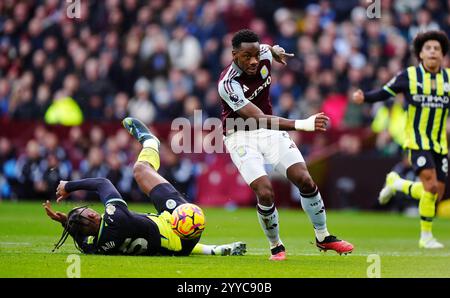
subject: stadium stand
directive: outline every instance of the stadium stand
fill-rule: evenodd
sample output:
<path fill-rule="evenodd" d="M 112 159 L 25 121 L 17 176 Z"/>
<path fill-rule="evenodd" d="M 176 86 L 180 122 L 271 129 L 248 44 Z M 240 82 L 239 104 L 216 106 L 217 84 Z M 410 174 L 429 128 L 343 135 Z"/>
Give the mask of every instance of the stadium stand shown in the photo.
<path fill-rule="evenodd" d="M 324 109 L 331 117 L 331 130 L 324 137 L 319 134 L 293 134 L 313 173 L 324 192 L 336 193 L 340 190 L 334 177 L 339 176 L 339 155 L 349 164 L 368 158 L 387 157 L 387 161 L 378 165 L 378 172 L 386 171 L 401 158 L 400 148 L 392 137 L 380 131 L 372 132 L 372 122 L 382 105 L 356 106 L 348 100 L 353 91 L 359 88 L 366 90 L 382 85 L 403 68 L 415 62 L 407 46 L 419 31 L 439 28 L 450 34 L 449 2 L 437 0 L 403 0 L 381 1 L 382 21 L 367 18 L 368 2 L 355 0 L 285 1 L 244 0 L 216 1 L 189 0 L 153 1 L 128 0 L 82 1 L 80 18 L 69 18 L 66 13 L 70 2 L 54 0 L 38 0 L 22 1 L 4 0 L 0 5 L 0 199 L 37 198 L 51 194 L 57 179 L 103 176 L 111 179 L 128 200 L 143 200 L 132 176 L 132 164 L 138 148 L 120 128 L 120 120 L 127 116 L 137 117 L 153 127 L 166 145 L 170 144 L 170 122 L 179 116 L 192 120 L 194 109 L 202 109 L 203 117 L 219 117 L 221 111 L 216 86 L 219 73 L 230 60 L 230 39 L 233 32 L 244 27 L 250 28 L 262 36 L 262 42 L 280 45 L 296 55 L 285 68 L 274 64 L 271 92 L 275 113 L 287 117 L 305 117 Z M 255 200 L 235 172 L 228 174 L 224 171 L 231 162 L 224 157 L 205 154 L 194 156 L 187 154 L 163 160 L 162 170 L 169 174 L 172 183 L 183 185 L 184 192 L 204 204 L 226 204 L 232 198 L 233 204 L 244 205 L 253 204 Z M 331 157 L 330 167 L 337 170 L 330 174 L 323 170 L 322 161 Z M 342 202 L 331 201 L 331 207 L 349 207 Z M 227 191 L 210 185 L 215 178 Z M 376 181 L 371 185 L 373 194 L 383 181 Z M 369 203 L 357 204 L 351 200 L 347 204 L 370 208 Z"/>

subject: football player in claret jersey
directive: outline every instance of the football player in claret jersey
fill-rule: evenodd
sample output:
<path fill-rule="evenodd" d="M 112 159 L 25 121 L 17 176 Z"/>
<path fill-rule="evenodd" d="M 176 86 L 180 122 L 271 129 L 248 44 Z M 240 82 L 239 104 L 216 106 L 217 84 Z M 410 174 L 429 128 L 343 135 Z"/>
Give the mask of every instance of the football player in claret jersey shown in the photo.
<path fill-rule="evenodd" d="M 288 130 L 325 131 L 329 118 L 322 113 L 315 114 L 305 120 L 291 120 L 272 115 L 272 108 L 269 96 L 269 90 L 272 80 L 271 75 L 272 59 L 285 65 L 287 57 L 293 56 L 277 45 L 271 46 L 264 44 L 260 44 L 258 35 L 247 29 L 243 29 L 234 34 L 232 41 L 232 50 L 233 62 L 221 72 L 218 86 L 218 90 L 222 100 L 223 111 L 222 115 L 224 139 L 225 146 L 230 153 L 233 162 L 246 182 L 253 190 L 257 197 L 257 215 L 261 226 L 269 242 L 271 253 L 270 260 L 286 260 L 285 248 L 279 236 L 279 226 L 278 213 L 274 203 L 274 195 L 271 183 L 265 169 L 265 164 L 270 164 L 298 187 L 301 193 L 301 205 L 309 217 L 314 228 L 317 248 L 324 250 L 334 250 L 339 253 L 350 253 L 353 249 L 353 245 L 330 234 L 327 229 L 325 209 L 319 190 L 309 174 L 304 160 L 299 150 L 286 131 Z"/>
<path fill-rule="evenodd" d="M 419 200 L 419 212 L 421 220 L 421 233 L 418 247 L 430 249 L 443 248 L 443 245 L 434 238 L 432 232 L 432 222 L 435 215 L 435 205 L 444 195 L 448 172 L 447 118 L 449 111 L 450 87 L 450 69 L 443 66 L 443 59 L 449 48 L 449 39 L 444 31 L 429 31 L 420 33 L 415 37 L 413 44 L 416 57 L 420 63 L 416 66 L 411 66 L 399 73 L 380 89 L 367 92 L 358 89 L 353 95 L 353 101 L 357 103 L 382 101 L 402 93 L 407 102 L 407 115 L 405 137 L 403 148 L 408 151 L 410 161 L 415 173 L 420 177 L 420 182 L 401 179 L 397 173 L 391 171 L 386 177 L 386 182 L 378 197 L 380 204 L 387 204 L 397 191 L 402 192 L 415 199 Z"/>
<path fill-rule="evenodd" d="M 223 255 L 243 255 L 246 251 L 246 245 L 242 241 L 223 245 L 205 245 L 198 243 L 201 236 L 191 239 L 183 239 L 171 229 L 172 211 L 181 205 L 187 203 L 185 199 L 171 184 L 157 173 L 159 166 L 159 141 L 147 128 L 142 122 L 133 118 L 125 118 L 123 124 L 128 131 L 143 144 L 143 148 L 134 167 L 134 176 L 139 186 L 149 197 L 159 214 L 141 214 L 129 210 L 127 204 L 110 181 L 104 178 L 91 178 L 73 181 L 60 181 L 56 193 L 58 202 L 68 197 L 70 193 L 79 190 L 95 191 L 105 205 L 105 213 L 101 215 L 87 206 L 74 208 L 67 215 L 61 212 L 56 212 L 52 209 L 49 201 L 43 204 L 48 216 L 63 225 L 64 231 L 60 240 L 55 246 L 55 250 L 61 246 L 69 235 L 73 237 L 76 246 L 80 251 L 90 254 L 158 255 L 168 255 L 185 256 L 190 254 Z"/>

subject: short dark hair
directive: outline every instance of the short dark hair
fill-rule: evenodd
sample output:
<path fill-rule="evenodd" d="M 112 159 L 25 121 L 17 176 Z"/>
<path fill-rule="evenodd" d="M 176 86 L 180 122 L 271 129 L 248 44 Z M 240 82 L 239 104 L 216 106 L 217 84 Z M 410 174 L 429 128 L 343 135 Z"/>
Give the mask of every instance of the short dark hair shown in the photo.
<path fill-rule="evenodd" d="M 416 57 L 420 62 L 420 53 L 424 44 L 428 41 L 431 40 L 435 40 L 439 42 L 441 46 L 444 57 L 446 55 L 449 49 L 449 45 L 450 43 L 446 33 L 444 31 L 438 30 L 430 30 L 432 31 L 428 31 L 421 33 L 417 34 L 413 41 L 413 43 L 414 53 Z"/>
<path fill-rule="evenodd" d="M 248 29 L 242 29 L 234 34 L 232 40 L 232 45 L 234 49 L 239 49 L 241 45 L 241 43 L 245 42 L 249 42 L 251 43 L 256 42 L 260 42 L 259 36 L 254 32 Z"/>

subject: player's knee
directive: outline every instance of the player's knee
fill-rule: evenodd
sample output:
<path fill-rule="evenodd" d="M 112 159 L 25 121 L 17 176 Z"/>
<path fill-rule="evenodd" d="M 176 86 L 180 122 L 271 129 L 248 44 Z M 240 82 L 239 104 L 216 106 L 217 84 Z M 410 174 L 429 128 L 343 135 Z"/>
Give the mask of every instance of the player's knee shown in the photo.
<path fill-rule="evenodd" d="M 309 174 L 305 175 L 302 175 L 296 182 L 296 184 L 299 188 L 302 193 L 311 193 L 315 191 L 316 189 L 316 185 L 312 178 Z"/>
<path fill-rule="evenodd" d="M 438 192 L 438 183 L 434 181 L 429 181 L 424 184 L 425 191 L 426 191 L 433 194 L 437 194 Z"/>
<path fill-rule="evenodd" d="M 140 162 L 136 162 L 134 165 L 133 170 L 133 175 L 136 180 L 139 181 L 143 175 L 146 170 L 146 165 Z"/>
<path fill-rule="evenodd" d="M 255 189 L 255 192 L 258 198 L 258 202 L 263 205 L 268 206 L 269 206 L 273 203 L 274 199 L 274 193 L 271 185 L 261 185 Z"/>
<path fill-rule="evenodd" d="M 298 167 L 294 169 L 293 169 L 289 172 L 288 173 L 288 177 L 290 180 L 292 182 L 297 186 L 302 193 L 311 193 L 315 191 L 316 189 L 316 184 L 315 184 L 306 167 L 298 169 Z"/>

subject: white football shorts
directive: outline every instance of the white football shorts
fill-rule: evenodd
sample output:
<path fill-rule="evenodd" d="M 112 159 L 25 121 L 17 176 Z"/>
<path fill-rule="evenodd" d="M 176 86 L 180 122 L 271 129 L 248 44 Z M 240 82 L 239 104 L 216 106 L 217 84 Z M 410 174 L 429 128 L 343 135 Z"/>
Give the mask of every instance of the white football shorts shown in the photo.
<path fill-rule="evenodd" d="M 264 165 L 269 163 L 276 170 L 286 177 L 286 171 L 292 165 L 297 163 L 304 162 L 303 156 L 287 132 L 285 131 L 271 130 L 262 128 L 251 131 L 237 131 L 224 137 L 224 143 L 231 156 L 233 162 L 248 185 L 258 178 L 267 175 Z"/>

